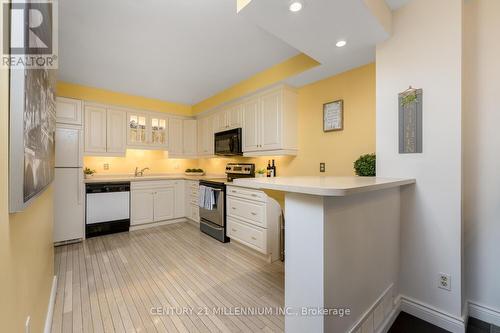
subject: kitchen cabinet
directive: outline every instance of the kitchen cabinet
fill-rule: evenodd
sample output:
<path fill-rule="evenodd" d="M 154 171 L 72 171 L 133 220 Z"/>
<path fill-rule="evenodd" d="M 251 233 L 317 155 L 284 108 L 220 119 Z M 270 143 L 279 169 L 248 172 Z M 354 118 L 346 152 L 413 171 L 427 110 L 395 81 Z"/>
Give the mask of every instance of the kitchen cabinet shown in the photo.
<path fill-rule="evenodd" d="M 281 208 L 277 201 L 269 197 L 262 191 L 232 186 L 227 186 L 227 236 L 234 240 L 255 250 L 265 255 L 268 261 L 272 262 L 280 259 L 281 255 L 280 246 L 280 232 Z"/>
<path fill-rule="evenodd" d="M 148 136 L 149 121 L 149 117 L 147 113 L 131 112 L 127 112 L 127 133 L 128 131 L 127 140 L 127 146 L 138 147 L 146 146 L 148 144 L 149 134 Z"/>
<path fill-rule="evenodd" d="M 156 222 L 166 221 L 184 217 L 185 215 L 184 205 L 185 207 L 184 180 L 166 180 L 164 181 L 139 181 L 131 183 L 131 225 L 138 225 Z"/>
<path fill-rule="evenodd" d="M 243 111 L 242 113 L 243 104 L 239 103 L 224 108 L 215 114 L 215 121 L 216 123 L 215 132 L 219 132 L 224 131 L 231 129 L 242 127 L 243 121 Z"/>
<path fill-rule="evenodd" d="M 175 196 L 174 198 L 175 192 L 175 188 L 172 184 L 171 186 L 166 186 L 162 188 L 155 190 L 154 195 L 154 221 L 159 221 L 166 220 L 174 218 Z"/>
<path fill-rule="evenodd" d="M 132 189 L 131 194 L 131 225 L 137 225 L 146 223 L 150 223 L 154 221 L 154 207 L 155 203 L 153 190 L 149 189 Z"/>
<path fill-rule="evenodd" d="M 162 148 L 168 148 L 168 127 L 169 119 L 166 117 L 155 114 L 149 117 L 149 129 L 148 134 L 150 137 L 148 141 L 152 146 Z"/>
<path fill-rule="evenodd" d="M 83 125 L 82 106 L 82 101 L 75 99 L 60 97 L 56 97 L 56 123 L 75 125 Z"/>
<path fill-rule="evenodd" d="M 182 155 L 183 151 L 183 119 L 173 118 L 169 122 L 169 147 L 168 151 L 169 153 L 169 157 L 177 155 Z"/>
<path fill-rule="evenodd" d="M 199 223 L 200 221 L 198 201 L 199 193 L 199 181 L 186 180 L 184 190 L 185 188 L 185 216 L 191 220 Z"/>
<path fill-rule="evenodd" d="M 197 121 L 193 119 L 182 120 L 183 126 L 183 156 L 197 156 Z"/>
<path fill-rule="evenodd" d="M 119 110 L 107 109 L 107 124 L 106 126 L 107 130 L 106 151 L 110 153 L 125 154 L 126 150 L 126 135 L 127 137 L 126 128 L 127 127 L 126 120 L 126 113 Z"/>
<path fill-rule="evenodd" d="M 85 122 L 84 131 L 85 141 L 84 150 L 86 154 L 99 153 L 106 153 L 106 130 L 107 117 L 106 108 L 102 107 L 86 106 L 85 109 Z"/>
<path fill-rule="evenodd" d="M 259 122 L 261 121 L 260 108 L 260 101 L 259 97 L 254 97 L 245 102 L 243 111 L 244 113 L 244 121 L 245 125 L 243 129 L 243 152 L 256 151 L 260 149 L 260 127 Z"/>
<path fill-rule="evenodd" d="M 215 117 L 213 114 L 209 116 L 205 116 L 198 119 L 198 153 L 199 156 L 209 156 L 214 155 L 214 121 Z"/>
<path fill-rule="evenodd" d="M 297 118 L 297 96 L 295 91 L 283 85 L 247 98 L 243 104 L 243 115 L 244 119 L 243 134 L 243 150 L 244 156 L 287 155 L 297 155 L 297 133 L 298 129 Z"/>
<path fill-rule="evenodd" d="M 89 155 L 118 156 L 124 156 L 126 152 L 126 115 L 123 111 L 95 105 L 86 105 L 84 108 L 85 119 L 84 130 L 84 154 Z"/>

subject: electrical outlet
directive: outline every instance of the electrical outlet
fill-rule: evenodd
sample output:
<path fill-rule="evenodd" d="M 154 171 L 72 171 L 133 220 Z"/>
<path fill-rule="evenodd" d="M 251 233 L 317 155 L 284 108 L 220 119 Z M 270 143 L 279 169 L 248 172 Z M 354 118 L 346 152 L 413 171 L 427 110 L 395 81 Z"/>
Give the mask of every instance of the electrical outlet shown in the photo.
<path fill-rule="evenodd" d="M 321 162 L 320 165 L 320 172 L 325 172 L 326 166 L 324 162 Z"/>
<path fill-rule="evenodd" d="M 25 323 L 25 333 L 30 333 L 31 325 L 31 320 L 30 316 L 28 316 Z"/>
<path fill-rule="evenodd" d="M 103 165 L 103 169 L 105 170 L 109 170 L 109 164 L 108 163 L 104 163 Z"/>
<path fill-rule="evenodd" d="M 438 280 L 438 288 L 443 289 L 449 291 L 451 291 L 451 276 L 448 274 L 443 273 L 439 273 Z"/>

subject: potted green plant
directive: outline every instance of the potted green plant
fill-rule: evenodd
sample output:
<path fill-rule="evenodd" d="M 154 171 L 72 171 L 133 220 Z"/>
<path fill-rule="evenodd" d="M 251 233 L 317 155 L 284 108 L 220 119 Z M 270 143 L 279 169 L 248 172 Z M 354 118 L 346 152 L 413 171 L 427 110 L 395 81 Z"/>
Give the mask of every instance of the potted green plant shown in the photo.
<path fill-rule="evenodd" d="M 376 174 L 376 155 L 374 154 L 366 154 L 361 156 L 354 162 L 354 166 L 355 174 L 359 176 L 375 176 Z"/>
<path fill-rule="evenodd" d="M 205 173 L 203 169 L 197 168 L 189 168 L 185 170 L 185 175 L 192 176 L 203 176 Z"/>
<path fill-rule="evenodd" d="M 83 171 L 85 179 L 88 179 L 93 177 L 93 175 L 97 172 L 94 170 L 86 167 Z"/>
<path fill-rule="evenodd" d="M 266 175 L 266 171 L 267 173 L 266 169 L 262 169 L 264 168 L 257 170 L 256 173 L 256 177 L 258 178 L 265 177 Z"/>

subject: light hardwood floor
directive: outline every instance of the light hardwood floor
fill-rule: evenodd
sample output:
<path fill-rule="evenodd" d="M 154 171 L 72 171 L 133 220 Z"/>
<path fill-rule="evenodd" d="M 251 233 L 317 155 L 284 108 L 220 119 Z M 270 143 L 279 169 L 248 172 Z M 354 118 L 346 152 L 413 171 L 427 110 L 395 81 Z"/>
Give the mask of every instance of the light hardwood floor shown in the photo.
<path fill-rule="evenodd" d="M 89 239 L 81 243 L 55 248 L 55 267 L 58 280 L 56 300 L 51 332 L 282 332 L 284 328 L 284 317 L 280 314 L 263 315 L 259 313 L 252 315 L 239 315 L 237 311 L 262 311 L 266 309 L 274 310 L 284 305 L 284 278 L 282 263 L 268 264 L 261 259 L 233 244 L 223 244 L 201 233 L 193 223 L 179 223 L 170 225 Z M 152 314 L 152 308 L 157 312 L 165 315 Z"/>

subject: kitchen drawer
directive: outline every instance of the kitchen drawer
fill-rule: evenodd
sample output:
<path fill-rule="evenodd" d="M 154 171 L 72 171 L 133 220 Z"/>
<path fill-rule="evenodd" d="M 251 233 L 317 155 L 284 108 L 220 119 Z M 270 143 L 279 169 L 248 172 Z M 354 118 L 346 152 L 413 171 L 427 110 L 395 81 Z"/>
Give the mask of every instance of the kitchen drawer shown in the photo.
<path fill-rule="evenodd" d="M 228 186 L 227 189 L 227 194 L 231 196 L 234 196 L 245 199 L 258 201 L 262 202 L 266 202 L 267 198 L 267 196 L 264 192 L 256 190 L 245 188 L 233 186 Z"/>
<path fill-rule="evenodd" d="M 267 239 L 267 230 L 257 227 L 249 225 L 243 222 L 230 217 L 228 217 L 227 222 L 227 234 L 230 238 L 241 242 L 257 250 L 262 253 L 267 254 L 267 247 L 266 243 Z"/>
<path fill-rule="evenodd" d="M 227 197 L 227 215 L 241 219 L 255 225 L 265 228 L 267 227 L 266 222 L 266 204 L 259 202 L 246 200 L 234 197 Z"/>
<path fill-rule="evenodd" d="M 198 197 L 199 195 L 199 191 L 198 187 L 194 188 L 190 188 L 189 191 L 190 195 L 194 197 Z"/>
<path fill-rule="evenodd" d="M 198 205 L 199 200 L 198 197 L 192 196 L 189 199 L 191 204 Z"/>

